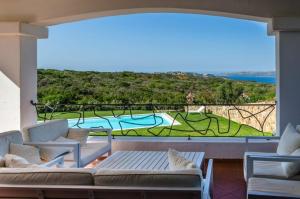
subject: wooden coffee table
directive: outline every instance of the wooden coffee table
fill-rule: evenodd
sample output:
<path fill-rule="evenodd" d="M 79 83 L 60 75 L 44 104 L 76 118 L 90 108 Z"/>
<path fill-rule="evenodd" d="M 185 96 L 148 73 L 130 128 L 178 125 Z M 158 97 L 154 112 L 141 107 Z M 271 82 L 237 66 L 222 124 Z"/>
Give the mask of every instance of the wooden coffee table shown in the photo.
<path fill-rule="evenodd" d="M 168 156 L 166 151 L 118 151 L 103 161 L 102 161 L 94 168 L 99 169 L 115 169 L 144 170 L 168 170 L 169 168 L 168 160 Z M 205 153 L 203 152 L 181 152 L 181 155 L 195 163 L 197 168 L 201 168 L 204 161 L 204 157 Z"/>

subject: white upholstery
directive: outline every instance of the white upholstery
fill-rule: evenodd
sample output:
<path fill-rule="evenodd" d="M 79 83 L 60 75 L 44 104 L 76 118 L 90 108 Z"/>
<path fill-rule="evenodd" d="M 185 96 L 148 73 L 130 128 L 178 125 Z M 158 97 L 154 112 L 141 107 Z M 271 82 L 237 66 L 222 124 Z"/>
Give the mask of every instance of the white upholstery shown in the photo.
<path fill-rule="evenodd" d="M 99 169 L 94 176 L 95 185 L 104 186 L 120 186 L 153 187 L 199 187 L 200 190 L 202 180 L 201 173 L 201 169 L 188 169 L 175 171 L 157 170 L 152 171 L 150 170 L 117 170 L 113 169 L 111 170 Z"/>
<path fill-rule="evenodd" d="M 300 198 L 300 191 L 299 186 L 300 188 L 300 182 L 298 181 L 284 180 L 275 179 L 257 178 L 250 178 L 248 182 L 248 187 L 247 189 L 248 195 L 254 195 L 250 198 L 257 198 L 254 196 L 261 196 L 258 198 L 263 198 L 264 195 L 269 197 L 267 198 L 271 198 L 271 196 L 278 196 L 275 198 Z"/>
<path fill-rule="evenodd" d="M 39 148 L 32 146 L 27 145 L 19 144 L 10 143 L 10 153 L 13 154 L 20 156 L 26 159 L 29 163 L 36 164 L 41 164 L 41 161 Z"/>
<path fill-rule="evenodd" d="M 88 143 L 80 148 L 81 153 L 81 157 L 80 164 L 82 165 L 86 165 L 97 158 L 102 155 L 110 149 L 110 146 L 108 142 L 98 142 L 96 143 Z M 73 153 L 69 153 L 64 158 L 66 162 L 69 161 L 74 161 L 74 155 Z M 75 166 L 75 163 L 70 165 L 72 165 L 72 167 Z"/>
<path fill-rule="evenodd" d="M 70 128 L 68 133 L 67 136 L 68 139 L 72 139 L 80 142 L 81 146 L 82 146 L 86 145 L 88 136 L 89 135 L 89 131 L 86 129 L 74 128 Z"/>
<path fill-rule="evenodd" d="M 282 155 L 288 155 L 295 151 L 296 149 L 300 148 L 300 133 L 290 124 L 288 124 L 285 130 L 280 139 L 277 150 L 277 154 Z"/>
<path fill-rule="evenodd" d="M 23 132 L 24 140 L 27 142 L 44 142 L 56 140 L 59 137 L 66 137 L 68 133 L 68 121 L 66 120 L 51 120 L 53 121 L 49 121 L 25 128 L 24 127 Z"/>
<path fill-rule="evenodd" d="M 52 168 L 13 168 L 0 168 L 0 184 L 15 184 L 38 185 L 93 185 L 94 183 L 93 176 L 94 170 L 88 169 L 80 169 L 78 168 L 74 169 Z"/>
<path fill-rule="evenodd" d="M 274 178 L 279 179 L 287 179 L 300 180 L 300 173 L 296 175 L 290 176 L 287 175 L 282 166 L 282 164 L 281 162 L 261 161 L 254 161 L 254 167 L 253 176 L 256 177 Z M 275 153 L 270 153 L 250 152 L 246 152 L 244 155 L 244 177 L 246 181 L 247 179 L 247 167 L 246 156 L 248 155 L 252 155 L 267 156 L 278 155 Z"/>
<path fill-rule="evenodd" d="M 291 177 L 300 173 L 300 162 L 283 162 L 281 163 L 284 174 L 288 177 Z M 292 156 L 300 156 L 300 149 L 295 150 L 293 153 L 289 154 Z"/>

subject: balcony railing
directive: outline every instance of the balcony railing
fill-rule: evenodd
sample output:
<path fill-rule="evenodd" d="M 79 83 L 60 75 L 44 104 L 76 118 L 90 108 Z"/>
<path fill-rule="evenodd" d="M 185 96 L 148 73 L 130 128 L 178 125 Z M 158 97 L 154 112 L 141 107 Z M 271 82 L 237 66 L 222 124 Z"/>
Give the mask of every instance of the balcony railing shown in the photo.
<path fill-rule="evenodd" d="M 95 128 L 112 128 L 114 136 L 156 136 L 189 137 L 233 137 L 256 136 L 271 136 L 275 133 L 276 119 L 276 103 L 262 104 L 195 104 L 191 105 L 187 104 L 96 104 L 40 104 L 32 102 L 36 109 L 39 121 L 43 121 L 57 119 L 69 119 L 69 127 L 82 128 L 86 127 Z M 102 134 L 93 134 L 95 136 Z"/>

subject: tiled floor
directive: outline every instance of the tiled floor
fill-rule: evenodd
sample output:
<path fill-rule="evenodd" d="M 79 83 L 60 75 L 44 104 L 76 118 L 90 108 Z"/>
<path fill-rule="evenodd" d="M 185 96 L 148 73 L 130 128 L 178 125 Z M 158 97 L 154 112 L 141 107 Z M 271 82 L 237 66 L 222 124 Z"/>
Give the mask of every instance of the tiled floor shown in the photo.
<path fill-rule="evenodd" d="M 241 160 L 214 160 L 214 199 L 246 199 L 246 185 L 243 176 L 243 164 Z"/>

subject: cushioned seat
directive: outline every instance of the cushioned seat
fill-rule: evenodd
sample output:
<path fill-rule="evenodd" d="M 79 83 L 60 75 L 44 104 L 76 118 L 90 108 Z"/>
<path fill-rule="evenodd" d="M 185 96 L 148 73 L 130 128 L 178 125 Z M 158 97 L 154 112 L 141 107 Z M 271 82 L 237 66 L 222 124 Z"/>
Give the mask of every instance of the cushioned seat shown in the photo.
<path fill-rule="evenodd" d="M 154 170 L 155 171 L 147 170 L 119 170 L 113 169 L 109 170 L 105 169 L 99 169 L 94 176 L 95 185 L 102 186 L 126 186 L 149 187 L 199 187 L 200 190 L 202 179 L 201 170 L 199 169 L 175 171 L 161 170 L 162 171 Z"/>
<path fill-rule="evenodd" d="M 300 182 L 298 181 L 284 180 L 275 179 L 257 178 L 254 177 L 249 179 L 247 192 L 248 198 L 264 198 L 264 196 L 268 196 L 269 199 L 273 196 L 277 198 L 300 198 L 300 191 L 299 186 L 300 188 Z"/>
<path fill-rule="evenodd" d="M 82 165 L 86 165 L 92 161 L 90 160 L 94 160 L 110 149 L 110 146 L 108 142 L 99 142 L 95 143 L 88 143 L 80 148 L 81 153 L 81 157 L 80 164 Z M 65 160 L 67 165 L 72 167 L 76 166 L 76 165 L 75 161 L 74 164 L 69 164 L 66 162 L 73 161 L 74 161 L 74 154 L 72 153 L 68 153 L 70 154 L 65 155 L 64 160 Z"/>
<path fill-rule="evenodd" d="M 88 169 L 75 169 L 53 168 L 0 168 L 0 184 L 15 184 L 38 185 L 93 185 L 94 183 L 93 176 L 94 170 Z"/>

